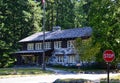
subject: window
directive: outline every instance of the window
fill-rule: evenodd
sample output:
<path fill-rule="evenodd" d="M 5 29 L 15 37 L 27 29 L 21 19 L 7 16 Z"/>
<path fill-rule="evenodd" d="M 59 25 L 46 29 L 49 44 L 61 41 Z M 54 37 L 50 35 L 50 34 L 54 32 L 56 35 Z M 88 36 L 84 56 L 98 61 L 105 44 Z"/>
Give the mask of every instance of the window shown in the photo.
<path fill-rule="evenodd" d="M 64 62 L 64 58 L 65 57 L 61 56 L 56 57 L 58 58 L 58 62 L 60 63 Z"/>
<path fill-rule="evenodd" d="M 73 40 L 69 40 L 68 42 L 67 40 L 67 48 L 74 48 L 74 44 L 73 46 L 74 41 Z"/>
<path fill-rule="evenodd" d="M 51 42 L 45 42 L 45 49 L 50 49 L 51 47 Z"/>
<path fill-rule="evenodd" d="M 28 43 L 27 46 L 27 50 L 34 50 L 34 44 L 32 43 Z"/>
<path fill-rule="evenodd" d="M 41 50 L 42 48 L 42 43 L 36 43 L 35 46 L 35 50 Z"/>
<path fill-rule="evenodd" d="M 68 56 L 68 63 L 75 63 L 75 56 L 74 55 L 72 56 Z"/>
<path fill-rule="evenodd" d="M 61 41 L 57 41 L 55 42 L 54 43 L 54 48 L 61 48 Z"/>

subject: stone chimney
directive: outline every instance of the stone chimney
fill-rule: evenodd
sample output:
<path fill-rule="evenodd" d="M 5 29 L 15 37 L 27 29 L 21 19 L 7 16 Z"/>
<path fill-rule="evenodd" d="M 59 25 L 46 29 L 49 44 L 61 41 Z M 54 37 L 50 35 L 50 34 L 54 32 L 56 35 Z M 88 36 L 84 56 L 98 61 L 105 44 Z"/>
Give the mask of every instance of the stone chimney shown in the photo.
<path fill-rule="evenodd" d="M 60 31 L 61 29 L 61 27 L 59 26 L 54 26 L 52 30 L 53 31 Z"/>

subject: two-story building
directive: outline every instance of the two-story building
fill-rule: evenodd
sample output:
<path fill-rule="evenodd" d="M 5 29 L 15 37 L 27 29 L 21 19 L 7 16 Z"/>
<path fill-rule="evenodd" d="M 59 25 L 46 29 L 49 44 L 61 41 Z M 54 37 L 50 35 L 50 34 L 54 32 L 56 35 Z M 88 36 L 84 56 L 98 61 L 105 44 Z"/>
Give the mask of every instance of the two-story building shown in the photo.
<path fill-rule="evenodd" d="M 45 32 L 45 36 L 43 34 L 43 32 L 36 33 L 21 40 L 18 42 L 22 45 L 22 49 L 14 54 L 17 60 L 16 64 L 19 65 L 41 65 L 43 60 L 43 51 L 46 51 L 45 52 L 45 62 L 51 64 L 62 64 L 60 65 L 76 64 L 79 60 L 79 56 L 76 52 L 73 44 L 75 39 L 78 38 L 86 39 L 90 37 L 92 33 L 92 29 L 90 27 L 76 28 L 64 30 L 61 30 L 61 27 L 57 26 L 52 29 L 54 30 Z M 43 41 L 44 37 L 45 37 L 45 41 L 44 45 L 43 45 Z M 43 50 L 43 46 L 44 46 L 45 49 Z"/>

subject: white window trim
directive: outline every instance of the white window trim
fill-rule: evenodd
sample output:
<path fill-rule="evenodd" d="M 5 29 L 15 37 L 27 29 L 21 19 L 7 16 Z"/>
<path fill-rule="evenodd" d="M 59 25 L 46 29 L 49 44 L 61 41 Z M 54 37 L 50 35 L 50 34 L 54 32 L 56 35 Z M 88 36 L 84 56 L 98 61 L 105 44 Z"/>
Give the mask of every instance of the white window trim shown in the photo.
<path fill-rule="evenodd" d="M 64 61 L 64 56 L 57 56 L 57 62 L 59 63 L 63 63 Z"/>
<path fill-rule="evenodd" d="M 47 49 L 51 49 L 51 42 L 45 42 L 45 44 L 44 48 Z"/>
<path fill-rule="evenodd" d="M 34 43 L 28 43 L 27 46 L 27 50 L 34 50 Z"/>
<path fill-rule="evenodd" d="M 74 55 L 72 56 L 68 56 L 68 63 L 75 63 L 75 56 Z"/>
<path fill-rule="evenodd" d="M 74 44 L 73 46 L 74 40 L 70 40 L 68 41 L 67 42 L 67 48 L 74 48 Z"/>
<path fill-rule="evenodd" d="M 35 43 L 35 50 L 41 50 L 42 48 L 42 43 Z"/>
<path fill-rule="evenodd" d="M 61 42 L 63 41 L 55 41 L 54 43 L 54 47 L 55 49 L 60 48 L 61 48 Z"/>

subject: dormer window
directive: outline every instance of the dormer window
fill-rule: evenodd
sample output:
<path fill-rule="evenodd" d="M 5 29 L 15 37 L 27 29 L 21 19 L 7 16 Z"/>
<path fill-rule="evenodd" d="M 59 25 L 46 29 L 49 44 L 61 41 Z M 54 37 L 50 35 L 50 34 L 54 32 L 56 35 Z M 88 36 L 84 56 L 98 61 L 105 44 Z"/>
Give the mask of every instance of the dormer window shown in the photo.
<path fill-rule="evenodd" d="M 69 40 L 68 42 L 67 40 L 67 48 L 74 48 L 74 44 L 73 46 L 74 42 L 73 40 Z"/>
<path fill-rule="evenodd" d="M 61 48 L 61 42 L 63 41 L 58 41 L 54 42 L 54 48 L 56 49 L 57 48 Z"/>
<path fill-rule="evenodd" d="M 36 43 L 35 46 L 35 50 L 41 50 L 42 48 L 42 43 Z"/>
<path fill-rule="evenodd" d="M 34 44 L 32 43 L 28 43 L 27 46 L 27 50 L 34 50 Z"/>

